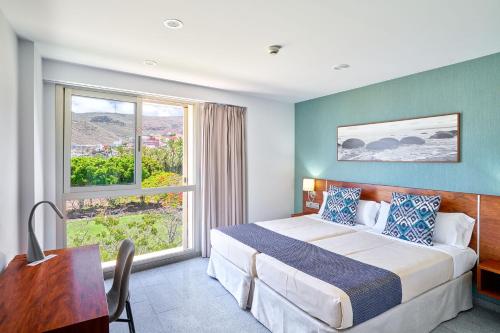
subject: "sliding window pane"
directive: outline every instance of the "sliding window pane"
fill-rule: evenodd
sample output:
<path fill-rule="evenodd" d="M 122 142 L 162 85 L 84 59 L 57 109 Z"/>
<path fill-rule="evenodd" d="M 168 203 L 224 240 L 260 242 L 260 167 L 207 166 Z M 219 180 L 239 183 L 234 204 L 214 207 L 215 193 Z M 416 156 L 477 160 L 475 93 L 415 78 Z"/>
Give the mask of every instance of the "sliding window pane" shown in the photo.
<path fill-rule="evenodd" d="M 71 177 L 70 182 L 72 187 L 98 186 L 105 185 L 123 185 L 135 183 L 135 153 L 136 103 L 99 98 L 88 97 L 73 95 L 71 99 Z"/>
<path fill-rule="evenodd" d="M 115 260 L 117 255 L 120 242 L 126 238 L 133 240 L 136 247 L 136 255 L 147 254 L 170 249 L 182 249 L 187 216 L 183 209 L 188 206 L 183 203 L 188 193 L 165 193 L 165 194 L 145 196 L 126 196 L 115 198 L 103 198 L 66 201 L 67 227 L 67 247 L 74 247 L 99 243 L 102 262 Z"/>
<path fill-rule="evenodd" d="M 183 185 L 184 167 L 184 106 L 164 103 L 143 102 L 142 111 L 142 132 L 143 136 L 142 143 L 142 188 L 151 188 Z"/>

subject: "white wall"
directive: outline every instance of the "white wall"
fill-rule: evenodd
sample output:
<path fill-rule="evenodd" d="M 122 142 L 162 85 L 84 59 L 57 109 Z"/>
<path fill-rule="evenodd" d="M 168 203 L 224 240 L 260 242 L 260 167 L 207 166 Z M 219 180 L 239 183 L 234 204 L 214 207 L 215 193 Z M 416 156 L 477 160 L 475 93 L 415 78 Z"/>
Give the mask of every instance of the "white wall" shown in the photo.
<path fill-rule="evenodd" d="M 18 91 L 17 39 L 17 38 L 0 10 L 0 155 L 2 158 L 0 165 L 0 206 L 1 217 L 0 222 L 0 271 L 11 258 L 19 252 L 19 231 L 18 233 L 19 219 L 18 160 L 18 119 L 17 115 Z"/>
<path fill-rule="evenodd" d="M 293 210 L 294 144 L 294 105 L 290 103 L 285 103 L 262 99 L 233 92 L 124 73 L 72 64 L 51 60 L 43 60 L 43 80 L 102 87 L 156 94 L 167 96 L 238 105 L 247 107 L 247 146 L 248 180 L 248 216 L 250 222 L 290 216 Z M 47 113 L 54 112 L 53 101 L 45 101 L 44 117 L 51 117 Z M 45 98 L 53 98 L 45 92 Z M 46 84 L 44 90 L 52 89 Z M 46 143 L 52 146 L 56 143 Z"/>
<path fill-rule="evenodd" d="M 30 210 L 37 201 L 43 200 L 43 188 L 44 184 L 43 175 L 43 128 L 42 109 L 41 105 L 42 100 L 41 58 L 38 53 L 34 42 L 19 38 L 18 45 L 18 94 L 19 138 L 19 171 L 22 176 L 19 180 L 20 200 L 20 222 L 19 235 L 21 252 L 25 252 L 27 248 L 27 226 Z M 44 207 L 40 207 L 36 212 L 33 224 L 39 243 L 43 246 L 44 240 L 44 230 L 43 211 Z"/>

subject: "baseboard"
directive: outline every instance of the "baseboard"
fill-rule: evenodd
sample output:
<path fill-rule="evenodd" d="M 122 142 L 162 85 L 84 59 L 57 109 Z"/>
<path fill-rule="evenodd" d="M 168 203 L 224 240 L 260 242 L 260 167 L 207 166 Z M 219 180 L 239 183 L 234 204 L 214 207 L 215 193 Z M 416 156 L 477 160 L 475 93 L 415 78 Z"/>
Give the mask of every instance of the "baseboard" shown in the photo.
<path fill-rule="evenodd" d="M 500 304 L 486 299 L 475 296 L 473 300 L 474 304 L 474 306 L 478 306 L 495 312 L 498 313 L 500 313 Z"/>

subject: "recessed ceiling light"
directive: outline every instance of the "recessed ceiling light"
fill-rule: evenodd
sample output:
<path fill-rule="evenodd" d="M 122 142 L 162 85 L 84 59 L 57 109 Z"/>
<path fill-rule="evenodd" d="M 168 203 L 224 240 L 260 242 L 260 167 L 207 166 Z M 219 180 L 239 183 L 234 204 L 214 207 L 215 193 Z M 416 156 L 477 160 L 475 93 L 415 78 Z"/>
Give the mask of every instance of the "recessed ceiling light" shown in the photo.
<path fill-rule="evenodd" d="M 177 19 L 168 19 L 163 22 L 163 23 L 166 28 L 177 30 L 177 29 L 181 29 L 183 26 L 183 22 Z"/>
<path fill-rule="evenodd" d="M 154 60 L 150 59 L 145 59 L 143 63 L 148 66 L 152 66 L 153 67 L 159 64 L 158 63 L 158 62 Z"/>
<path fill-rule="evenodd" d="M 351 66 L 348 64 L 340 64 L 333 66 L 333 69 L 336 70 L 341 70 L 349 68 Z"/>
<path fill-rule="evenodd" d="M 268 53 L 272 55 L 274 55 L 278 54 L 278 53 L 282 47 L 281 45 L 272 45 L 268 47 Z"/>

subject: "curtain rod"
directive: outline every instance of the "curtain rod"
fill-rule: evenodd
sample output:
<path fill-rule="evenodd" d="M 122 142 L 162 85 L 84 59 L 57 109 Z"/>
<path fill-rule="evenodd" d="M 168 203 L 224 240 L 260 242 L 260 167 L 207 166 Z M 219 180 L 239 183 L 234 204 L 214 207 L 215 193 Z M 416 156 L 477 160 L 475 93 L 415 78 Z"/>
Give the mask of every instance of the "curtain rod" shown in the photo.
<path fill-rule="evenodd" d="M 203 103 L 208 103 L 222 105 L 233 107 L 238 107 L 247 109 L 247 107 L 245 106 L 229 104 L 225 103 L 215 102 L 204 101 L 206 102 L 200 102 Z"/>

